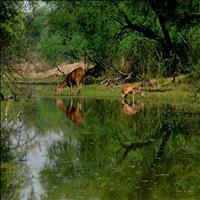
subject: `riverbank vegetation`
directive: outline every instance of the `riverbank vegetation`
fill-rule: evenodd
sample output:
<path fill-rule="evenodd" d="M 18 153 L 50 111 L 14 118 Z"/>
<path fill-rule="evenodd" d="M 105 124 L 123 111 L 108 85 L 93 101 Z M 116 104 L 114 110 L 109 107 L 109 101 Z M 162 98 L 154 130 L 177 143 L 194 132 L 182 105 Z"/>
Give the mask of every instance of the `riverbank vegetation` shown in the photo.
<path fill-rule="evenodd" d="M 50 111 L 55 103 L 52 99 L 55 86 L 63 78 L 55 73 L 48 76 L 47 71 L 52 69 L 57 70 L 57 66 L 63 64 L 84 63 L 93 66 L 86 74 L 82 91 L 82 97 L 101 99 L 119 100 L 121 105 L 121 88 L 122 84 L 137 82 L 143 86 L 145 98 L 137 97 L 137 102 L 143 102 L 153 110 L 153 105 L 168 104 L 177 110 L 172 112 L 175 120 L 178 113 L 186 113 L 189 117 L 181 121 L 180 126 L 183 133 L 182 126 L 190 118 L 190 114 L 194 114 L 194 118 L 198 121 L 200 93 L 200 3 L 195 0 L 188 1 L 176 0 L 162 0 L 96 1 L 50 1 L 46 0 L 40 1 L 31 0 L 23 1 L 1 1 L 1 8 L 0 46 L 1 58 L 0 65 L 1 69 L 0 74 L 1 83 L 0 87 L 1 113 L 1 173 L 1 195 L 7 199 L 19 199 L 18 188 L 22 187 L 24 182 L 19 180 L 24 178 L 15 175 L 18 173 L 18 164 L 19 158 L 18 147 L 12 146 L 11 141 L 19 133 L 19 140 L 21 140 L 21 121 L 15 117 L 20 117 L 21 109 L 20 105 L 30 104 L 26 109 L 33 108 L 31 103 L 42 97 L 50 97 L 50 106 L 40 108 L 44 114 L 42 119 L 49 115 L 53 118 L 46 123 L 54 122 L 55 107 L 53 113 Z M 94 114 L 93 125 L 102 117 L 101 106 L 98 115 Z M 10 103 L 10 109 L 17 112 L 7 118 L 7 108 Z M 149 111 L 150 114 L 141 119 L 154 119 L 154 113 Z M 69 89 L 65 89 L 61 94 L 61 98 L 69 95 Z M 168 120 L 171 125 L 171 115 L 164 118 L 163 123 Z M 102 130 L 102 121 L 97 129 L 98 135 Z M 51 170 L 47 168 L 42 175 L 51 174 Z M 6 100 L 21 100 L 16 104 Z M 115 106 L 107 107 L 111 114 Z M 93 111 L 88 103 L 88 113 Z M 24 115 L 34 114 L 34 109 Z M 39 128 L 46 128 L 43 124 L 39 124 Z M 98 103 L 93 106 L 94 110 L 98 107 Z M 149 125 L 153 127 L 153 123 L 149 120 Z M 198 150 L 198 141 L 194 147 Z M 33 115 L 30 121 L 37 118 Z M 102 120 L 106 120 L 107 112 Z M 41 113 L 38 108 L 39 118 Z M 189 143 L 189 147 L 194 146 Z M 138 122 L 139 126 L 143 126 Z M 19 125 L 19 129 L 15 128 Z"/>
<path fill-rule="evenodd" d="M 33 66 L 35 72 L 43 71 L 53 68 L 62 63 L 71 63 L 84 60 L 88 63 L 93 63 L 94 67 L 90 75 L 104 79 L 108 79 L 112 83 L 120 82 L 124 83 L 129 82 L 144 81 L 149 82 L 153 79 L 160 79 L 163 77 L 171 77 L 172 82 L 181 81 L 178 77 L 181 75 L 186 75 L 189 83 L 195 86 L 197 92 L 199 92 L 200 66 L 200 27 L 200 12 L 199 14 L 200 4 L 196 1 L 178 1 L 165 0 L 165 3 L 155 0 L 141 1 L 133 0 L 131 1 L 121 1 L 117 2 L 113 1 L 78 1 L 74 2 L 70 1 L 8 1 L 2 2 L 2 23 L 1 30 L 2 34 L 1 41 L 1 85 L 5 84 L 10 89 L 11 93 L 17 93 L 15 86 L 13 82 L 19 79 L 29 80 L 23 72 L 17 67 L 26 63 L 27 70 L 30 70 L 30 66 Z"/>

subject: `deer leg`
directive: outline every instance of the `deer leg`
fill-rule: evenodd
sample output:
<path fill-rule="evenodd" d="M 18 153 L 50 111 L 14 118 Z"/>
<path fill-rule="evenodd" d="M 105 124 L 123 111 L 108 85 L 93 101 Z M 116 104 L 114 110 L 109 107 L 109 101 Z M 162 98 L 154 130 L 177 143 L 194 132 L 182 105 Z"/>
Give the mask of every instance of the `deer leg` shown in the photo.
<path fill-rule="evenodd" d="M 72 96 L 73 90 L 71 81 L 69 79 L 68 87 L 69 85 L 70 91 L 70 96 Z"/>
<path fill-rule="evenodd" d="M 134 105 L 134 96 L 135 94 L 133 92 L 132 97 L 132 105 Z"/>
<path fill-rule="evenodd" d="M 74 95 L 73 94 L 73 87 L 74 86 L 70 85 L 70 96 Z"/>
<path fill-rule="evenodd" d="M 125 98 L 126 99 L 128 95 L 129 94 L 122 94 L 122 98 Z"/>
<path fill-rule="evenodd" d="M 82 110 L 82 107 L 79 97 L 78 100 L 77 110 L 80 111 Z"/>
<path fill-rule="evenodd" d="M 71 81 L 69 81 L 70 92 L 70 96 L 74 95 L 73 94 L 73 85 Z"/>
<path fill-rule="evenodd" d="M 78 84 L 77 83 L 78 88 L 78 92 L 77 95 L 78 97 L 81 93 L 82 83 Z"/>
<path fill-rule="evenodd" d="M 70 103 L 70 111 L 72 109 L 73 105 L 73 98 L 71 96 Z"/>

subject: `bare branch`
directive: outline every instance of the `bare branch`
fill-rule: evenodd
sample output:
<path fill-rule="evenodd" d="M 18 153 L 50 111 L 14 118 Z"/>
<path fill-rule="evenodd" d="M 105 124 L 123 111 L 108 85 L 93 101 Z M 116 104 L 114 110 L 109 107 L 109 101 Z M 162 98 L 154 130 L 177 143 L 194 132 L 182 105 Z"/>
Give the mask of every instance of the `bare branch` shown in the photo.
<path fill-rule="evenodd" d="M 143 35 L 143 36 L 148 38 L 151 39 L 158 40 L 162 40 L 162 38 L 158 35 L 154 33 L 151 29 L 142 25 L 139 25 L 135 23 L 132 23 L 126 14 L 124 14 L 124 18 L 127 24 L 128 28 L 129 28 L 133 31 L 136 31 Z"/>
<path fill-rule="evenodd" d="M 111 67 L 115 69 L 118 73 L 124 76 L 131 76 L 133 72 L 131 72 L 127 73 L 123 72 L 116 67 L 112 64 L 111 63 Z"/>
<path fill-rule="evenodd" d="M 178 33 L 178 34 L 183 42 L 187 45 L 189 45 L 189 43 L 184 39 L 180 33 Z"/>
<path fill-rule="evenodd" d="M 61 70 L 60 69 L 58 65 L 57 67 L 57 71 L 64 75 L 65 76 L 67 76 L 67 74 L 66 74 Z"/>

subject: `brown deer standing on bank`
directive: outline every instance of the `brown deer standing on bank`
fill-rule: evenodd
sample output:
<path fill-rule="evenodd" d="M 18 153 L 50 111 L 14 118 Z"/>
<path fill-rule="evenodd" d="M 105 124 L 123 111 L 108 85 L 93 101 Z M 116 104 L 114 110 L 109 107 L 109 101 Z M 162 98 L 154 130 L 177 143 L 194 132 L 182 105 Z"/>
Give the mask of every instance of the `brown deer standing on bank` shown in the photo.
<path fill-rule="evenodd" d="M 125 114 L 129 115 L 133 115 L 140 111 L 140 110 L 144 110 L 144 103 L 134 104 L 135 103 L 129 104 L 128 103 L 125 99 L 125 102 L 123 99 L 122 104 L 122 110 Z"/>
<path fill-rule="evenodd" d="M 127 99 L 126 98 L 130 92 L 131 94 L 132 92 L 132 101 L 134 105 L 134 95 L 139 95 L 144 97 L 144 94 L 141 87 L 137 85 L 133 84 L 126 84 L 128 85 L 124 85 L 122 88 L 122 98 L 123 98 Z"/>
<path fill-rule="evenodd" d="M 70 105 L 68 108 L 65 103 L 61 98 L 57 97 L 56 98 L 56 104 L 57 108 L 63 110 L 69 119 L 76 124 L 80 125 L 81 124 L 84 122 L 84 117 L 82 111 L 82 107 L 80 99 L 78 99 L 78 103 L 76 109 L 74 106 L 74 102 L 72 97 L 70 101 Z"/>
<path fill-rule="evenodd" d="M 66 75 L 66 77 L 62 82 L 58 83 L 57 87 L 55 89 L 56 94 L 58 94 L 67 86 L 71 87 L 70 88 L 70 95 L 73 95 L 73 91 L 74 85 L 77 85 L 78 91 L 77 96 L 81 94 L 81 91 L 83 79 L 85 74 L 85 70 L 84 70 L 80 67 L 77 68 L 70 73 Z"/>

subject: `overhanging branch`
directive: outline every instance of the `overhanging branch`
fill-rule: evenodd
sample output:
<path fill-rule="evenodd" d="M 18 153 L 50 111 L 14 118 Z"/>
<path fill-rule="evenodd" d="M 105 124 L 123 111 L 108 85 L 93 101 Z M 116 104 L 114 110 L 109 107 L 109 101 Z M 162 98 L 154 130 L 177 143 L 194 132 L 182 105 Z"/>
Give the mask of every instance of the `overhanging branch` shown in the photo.
<path fill-rule="evenodd" d="M 148 39 L 160 40 L 162 39 L 159 35 L 155 34 L 151 29 L 142 25 L 139 25 L 135 23 L 132 23 L 126 14 L 124 14 L 124 18 L 127 24 L 127 27 L 131 29 L 132 31 L 136 31 L 143 35 L 145 37 L 150 38 Z"/>

